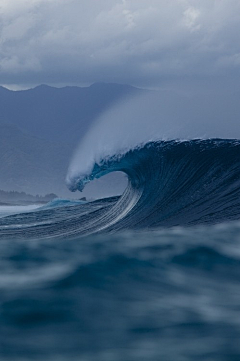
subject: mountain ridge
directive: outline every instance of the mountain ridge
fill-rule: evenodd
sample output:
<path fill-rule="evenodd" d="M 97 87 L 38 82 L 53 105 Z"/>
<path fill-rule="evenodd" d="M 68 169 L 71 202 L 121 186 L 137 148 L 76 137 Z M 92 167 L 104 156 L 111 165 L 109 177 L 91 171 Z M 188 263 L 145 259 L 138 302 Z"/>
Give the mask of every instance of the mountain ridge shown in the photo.
<path fill-rule="evenodd" d="M 88 87 L 70 87 L 56 88 L 43 84 L 31 89 L 14 91 L 2 88 L 0 99 L 0 124 L 12 124 L 17 126 L 26 133 L 48 140 L 61 141 L 77 143 L 91 125 L 92 122 L 105 110 L 116 102 L 121 100 L 125 97 L 142 92 L 142 90 L 128 85 L 109 83 L 95 83 Z"/>
<path fill-rule="evenodd" d="M 72 196 L 65 184 L 65 179 L 68 167 L 72 154 L 87 130 L 102 112 L 125 97 L 137 94 L 143 90 L 126 85 L 118 84 L 96 83 L 87 88 L 73 87 L 56 88 L 46 85 L 40 85 L 32 89 L 13 91 L 0 86 L 0 189 L 7 191 L 13 190 L 36 194 L 56 193 L 60 196 Z"/>

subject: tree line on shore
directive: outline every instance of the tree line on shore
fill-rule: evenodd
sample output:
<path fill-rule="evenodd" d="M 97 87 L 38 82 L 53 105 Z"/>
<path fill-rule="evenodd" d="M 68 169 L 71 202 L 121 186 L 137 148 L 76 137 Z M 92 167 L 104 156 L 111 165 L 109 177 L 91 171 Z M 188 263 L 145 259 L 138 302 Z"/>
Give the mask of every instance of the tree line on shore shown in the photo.
<path fill-rule="evenodd" d="M 58 197 L 57 196 L 57 195 L 53 193 L 50 193 L 43 196 L 44 195 L 33 195 L 25 193 L 26 192 L 8 191 L 0 190 L 0 202 L 19 201 L 39 202 L 48 202 Z"/>

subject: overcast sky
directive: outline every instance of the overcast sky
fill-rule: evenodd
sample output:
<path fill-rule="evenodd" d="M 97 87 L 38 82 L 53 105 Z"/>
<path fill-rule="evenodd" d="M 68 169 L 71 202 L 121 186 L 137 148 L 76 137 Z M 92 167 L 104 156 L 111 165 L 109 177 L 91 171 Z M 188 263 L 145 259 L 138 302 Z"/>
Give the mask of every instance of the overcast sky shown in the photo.
<path fill-rule="evenodd" d="M 32 86 L 43 83 L 54 85 L 82 85 L 100 81 L 126 83 L 146 87 L 158 87 L 164 79 L 183 77 L 201 77 L 220 76 L 235 77 L 240 74 L 240 1 L 236 0 L 0 0 L 0 83 L 9 87 L 16 87 Z"/>

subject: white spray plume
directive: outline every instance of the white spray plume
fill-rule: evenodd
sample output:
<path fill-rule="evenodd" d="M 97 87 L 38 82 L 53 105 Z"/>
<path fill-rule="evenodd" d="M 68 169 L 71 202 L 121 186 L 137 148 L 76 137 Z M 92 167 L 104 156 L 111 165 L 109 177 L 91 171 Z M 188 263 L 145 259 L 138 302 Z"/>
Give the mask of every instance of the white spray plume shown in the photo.
<path fill-rule="evenodd" d="M 140 144 L 155 140 L 210 138 L 240 138 L 240 125 L 239 118 L 240 112 L 239 97 L 234 94 L 230 94 L 226 95 L 224 91 L 212 92 L 201 92 L 191 93 L 191 91 L 179 92 L 167 90 L 156 92 L 144 93 L 136 97 L 132 97 L 119 103 L 101 115 L 81 142 L 71 162 L 66 179 L 67 184 L 70 186 L 72 182 L 90 175 L 95 163 L 99 164 L 102 159 L 123 153 L 135 147 Z"/>

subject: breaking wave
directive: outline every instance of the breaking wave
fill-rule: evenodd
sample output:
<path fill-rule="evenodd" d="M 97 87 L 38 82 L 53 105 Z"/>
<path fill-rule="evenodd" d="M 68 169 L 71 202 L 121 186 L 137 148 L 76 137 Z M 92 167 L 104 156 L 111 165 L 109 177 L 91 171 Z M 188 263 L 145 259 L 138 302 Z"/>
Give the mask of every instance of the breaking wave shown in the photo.
<path fill-rule="evenodd" d="M 108 229 L 149 228 L 163 226 L 186 225 L 224 221 L 238 218 L 240 214 L 240 142 L 236 140 L 209 139 L 211 140 L 170 141 L 150 142 L 125 153 L 106 158 L 95 164 L 89 174 L 69 180 L 69 188 L 73 191 L 78 190 L 82 191 L 85 185 L 92 180 L 100 177 L 110 172 L 121 171 L 127 174 L 129 181 L 128 186 L 123 195 L 108 213 L 104 215 L 104 226 Z M 103 227 L 103 223 L 99 227 Z"/>
<path fill-rule="evenodd" d="M 128 178 L 128 185 L 122 196 L 103 199 L 92 202 L 83 202 L 72 204 L 66 204 L 62 207 L 52 205 L 40 210 L 32 212 L 30 216 L 20 215 L 7 217 L 0 222 L 1 236 L 14 236 L 18 235 L 36 237 L 74 236 L 105 232 L 113 232 L 129 230 L 149 230 L 161 227 L 186 226 L 201 224 L 211 224 L 240 219 L 240 140 L 209 139 L 207 140 L 175 141 L 162 141 L 150 142 L 123 153 L 102 159 L 96 163 L 92 164 L 88 173 L 77 175 L 68 179 L 68 185 L 71 191 L 82 190 L 86 184 L 111 172 L 120 171 L 125 173 Z"/>

